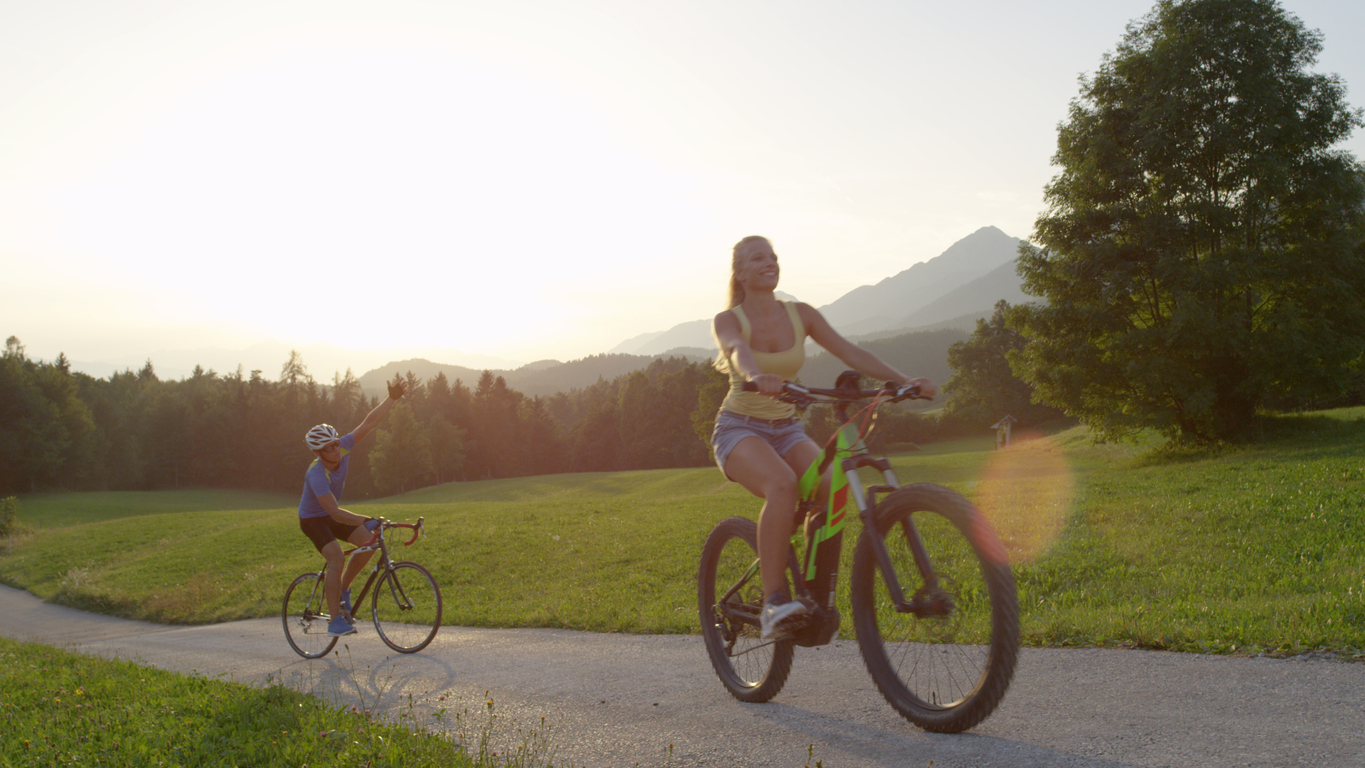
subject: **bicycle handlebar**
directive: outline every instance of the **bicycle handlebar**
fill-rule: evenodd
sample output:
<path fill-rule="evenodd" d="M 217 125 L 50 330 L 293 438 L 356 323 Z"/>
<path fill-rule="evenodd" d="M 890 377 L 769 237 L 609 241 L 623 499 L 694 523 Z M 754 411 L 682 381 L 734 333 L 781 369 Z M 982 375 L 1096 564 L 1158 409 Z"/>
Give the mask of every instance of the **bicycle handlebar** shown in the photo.
<path fill-rule="evenodd" d="M 889 381 L 880 389 L 828 388 L 809 387 L 789 381 L 783 381 L 783 394 L 776 399 L 803 407 L 814 403 L 827 402 L 849 402 L 889 395 L 889 400 L 893 402 L 909 399 L 917 399 L 932 400 L 930 396 L 921 395 L 919 384 L 905 384 Z M 747 381 L 741 386 L 744 391 L 758 391 L 757 385 Z"/>
<path fill-rule="evenodd" d="M 409 546 L 416 542 L 419 536 L 424 533 L 423 525 L 424 517 L 419 517 L 415 524 L 396 524 L 395 527 L 407 527 L 413 529 L 413 535 L 404 545 Z"/>
<path fill-rule="evenodd" d="M 416 542 L 419 536 L 424 533 L 423 525 L 424 517 L 419 517 L 416 523 L 398 523 L 384 520 L 382 524 L 385 529 L 400 528 L 410 528 L 413 532 L 412 536 L 408 541 L 404 542 L 404 546 L 409 546 Z"/>
<path fill-rule="evenodd" d="M 415 523 L 401 523 L 389 521 L 383 518 L 374 518 L 380 521 L 382 530 L 388 530 L 394 528 L 409 528 L 413 530 L 413 535 L 408 541 L 404 542 L 404 546 L 410 546 L 415 543 L 418 537 L 424 534 L 424 517 L 419 517 Z M 371 547 L 377 542 L 380 529 L 377 528 L 371 539 L 364 544 L 357 545 L 358 548 Z"/>

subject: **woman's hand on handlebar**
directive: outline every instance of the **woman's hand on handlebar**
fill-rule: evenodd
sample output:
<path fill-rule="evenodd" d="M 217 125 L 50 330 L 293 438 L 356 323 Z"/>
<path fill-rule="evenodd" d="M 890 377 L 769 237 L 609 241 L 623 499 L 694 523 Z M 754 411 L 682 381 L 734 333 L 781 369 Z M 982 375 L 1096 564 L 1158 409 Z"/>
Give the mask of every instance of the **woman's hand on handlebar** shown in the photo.
<path fill-rule="evenodd" d="M 773 374 L 759 374 L 749 378 L 749 382 L 756 386 L 759 393 L 773 398 L 778 397 L 783 394 L 783 387 L 784 381 L 780 376 Z"/>
<path fill-rule="evenodd" d="M 915 399 L 932 399 L 937 393 L 937 388 L 929 378 L 918 377 L 894 386 L 897 396 L 907 395 Z M 888 381 L 888 389 L 892 388 L 892 383 Z"/>

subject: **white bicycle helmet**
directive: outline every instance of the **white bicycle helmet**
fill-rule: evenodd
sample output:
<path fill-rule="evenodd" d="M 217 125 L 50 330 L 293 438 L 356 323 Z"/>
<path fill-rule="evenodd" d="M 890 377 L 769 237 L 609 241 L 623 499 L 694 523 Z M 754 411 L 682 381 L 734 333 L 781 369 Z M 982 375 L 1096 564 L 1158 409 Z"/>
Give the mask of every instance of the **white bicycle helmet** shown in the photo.
<path fill-rule="evenodd" d="M 340 439 L 335 428 L 326 423 L 317 425 L 309 430 L 306 435 L 305 440 L 309 447 L 314 450 L 321 450 L 331 443 Z"/>

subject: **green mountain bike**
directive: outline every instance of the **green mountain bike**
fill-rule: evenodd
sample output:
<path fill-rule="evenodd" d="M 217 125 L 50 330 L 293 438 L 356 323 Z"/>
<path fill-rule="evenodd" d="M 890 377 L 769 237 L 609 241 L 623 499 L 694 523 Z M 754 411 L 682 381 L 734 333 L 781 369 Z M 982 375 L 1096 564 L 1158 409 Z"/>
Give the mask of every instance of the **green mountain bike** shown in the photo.
<path fill-rule="evenodd" d="M 1019 641 L 1019 617 L 1016 589 L 1005 550 L 985 516 L 960 494 L 932 483 L 900 486 L 888 460 L 870 455 L 864 441 L 882 404 L 920 398 L 914 386 L 862 391 L 857 371 L 841 374 L 835 389 L 818 389 L 787 382 L 781 399 L 803 409 L 814 403 L 832 403 L 842 425 L 799 481 L 804 535 L 794 534 L 788 567 L 795 597 L 808 611 L 782 626 L 788 631 L 767 642 L 760 640 L 761 588 L 754 521 L 736 516 L 722 521 L 711 532 L 703 547 L 698 575 L 699 614 L 703 637 L 714 669 L 733 697 L 745 702 L 767 702 L 781 690 L 791 669 L 795 646 L 812 647 L 831 643 L 841 623 L 835 600 L 844 527 L 855 517 L 862 522 L 851 574 L 851 610 L 859 647 L 868 671 L 884 698 L 906 719 L 928 731 L 954 733 L 970 729 L 992 713 L 1006 692 L 1016 665 Z M 881 473 L 882 482 L 865 488 L 858 470 L 865 468 Z M 826 505 L 817 509 L 821 480 L 832 466 Z"/>

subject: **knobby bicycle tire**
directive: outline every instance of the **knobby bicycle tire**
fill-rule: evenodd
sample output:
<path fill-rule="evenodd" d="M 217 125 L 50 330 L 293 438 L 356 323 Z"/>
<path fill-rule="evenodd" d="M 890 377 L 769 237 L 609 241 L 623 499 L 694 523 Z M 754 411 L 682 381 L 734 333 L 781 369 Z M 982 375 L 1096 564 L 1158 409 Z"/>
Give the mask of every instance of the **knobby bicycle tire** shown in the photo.
<path fill-rule="evenodd" d="M 958 493 L 936 485 L 920 484 L 902 488 L 886 496 L 875 508 L 876 529 L 862 532 L 851 574 L 852 611 L 860 649 L 869 672 L 885 699 L 905 718 L 927 731 L 954 733 L 970 729 L 992 713 L 1006 692 L 1016 666 L 1019 642 L 1019 616 L 1016 588 L 1003 547 L 980 511 Z M 923 617 L 896 611 L 877 562 L 871 537 L 883 539 L 905 596 L 938 603 L 940 609 Z M 910 520 L 919 533 L 934 572 L 938 574 L 940 591 L 927 589 L 903 527 Z"/>
<path fill-rule="evenodd" d="M 323 657 L 335 646 L 338 638 L 327 634 L 330 618 L 326 606 L 325 590 L 319 573 L 306 573 L 297 577 L 286 590 L 282 610 L 282 619 L 288 644 L 302 657 L 312 659 Z"/>
<path fill-rule="evenodd" d="M 758 620 L 763 598 L 761 582 L 756 571 L 722 606 L 718 601 L 737 584 L 756 560 L 757 525 L 751 520 L 733 516 L 722 521 L 712 530 L 703 547 L 698 574 L 699 615 L 704 641 L 712 664 L 723 685 L 737 700 L 754 703 L 768 701 L 780 691 L 790 672 L 794 652 L 791 640 L 768 643 L 761 642 Z"/>
<path fill-rule="evenodd" d="M 394 562 L 392 569 L 383 575 L 376 584 L 372 604 L 373 621 L 380 638 L 392 649 L 401 653 L 413 653 L 421 650 L 432 642 L 440 626 L 443 609 L 441 594 L 436 581 L 424 567 L 411 561 Z"/>

